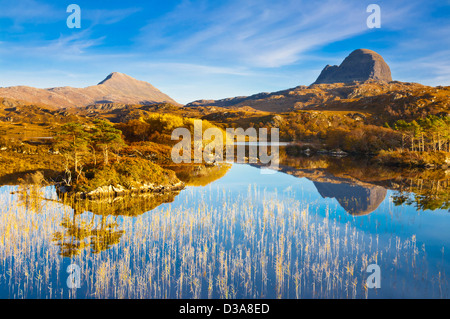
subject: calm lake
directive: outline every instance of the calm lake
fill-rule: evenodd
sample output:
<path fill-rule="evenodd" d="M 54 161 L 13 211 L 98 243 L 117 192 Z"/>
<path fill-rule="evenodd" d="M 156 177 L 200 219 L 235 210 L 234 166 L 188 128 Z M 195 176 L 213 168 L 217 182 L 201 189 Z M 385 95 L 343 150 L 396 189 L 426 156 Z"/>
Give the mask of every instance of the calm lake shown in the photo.
<path fill-rule="evenodd" d="M 347 162 L 319 160 L 296 159 L 282 165 L 281 170 L 273 174 L 261 174 L 261 169 L 255 165 L 243 164 L 224 165 L 187 180 L 187 187 L 178 194 L 155 195 L 95 203 L 90 202 L 68 203 L 59 199 L 54 187 L 0 186 L 0 298 L 408 298 L 448 298 L 450 266 L 450 214 L 448 208 L 448 172 L 387 172 L 382 168 L 356 168 Z M 380 288 L 367 288 L 367 266 L 376 263 L 381 271 Z M 79 275 L 79 288 L 68 288 L 68 278 Z M 72 263 L 76 269 L 72 274 L 67 271 Z"/>

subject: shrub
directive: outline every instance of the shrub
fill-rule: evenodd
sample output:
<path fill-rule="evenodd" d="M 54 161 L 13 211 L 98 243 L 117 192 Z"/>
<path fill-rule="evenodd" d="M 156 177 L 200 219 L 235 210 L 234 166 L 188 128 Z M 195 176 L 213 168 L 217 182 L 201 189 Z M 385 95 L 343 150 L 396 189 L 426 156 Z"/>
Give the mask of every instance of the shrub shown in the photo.
<path fill-rule="evenodd" d="M 115 186 L 120 185 L 128 189 L 138 188 L 144 184 L 164 185 L 179 182 L 173 171 L 165 170 L 158 165 L 147 160 L 136 158 L 125 158 L 120 162 L 116 162 L 109 165 L 98 167 L 93 167 L 87 168 L 84 174 L 84 178 L 81 178 L 74 186 L 74 190 L 77 192 L 89 192 L 99 187 L 112 185 Z"/>

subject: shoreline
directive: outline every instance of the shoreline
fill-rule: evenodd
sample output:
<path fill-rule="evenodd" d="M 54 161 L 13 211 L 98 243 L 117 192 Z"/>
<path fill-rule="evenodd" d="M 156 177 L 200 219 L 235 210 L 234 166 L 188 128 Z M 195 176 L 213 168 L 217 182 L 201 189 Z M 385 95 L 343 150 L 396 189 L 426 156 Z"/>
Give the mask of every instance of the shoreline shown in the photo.
<path fill-rule="evenodd" d="M 304 156 L 308 157 L 316 155 L 320 156 L 341 157 L 363 158 L 372 161 L 374 165 L 380 165 L 392 167 L 435 169 L 448 169 L 450 166 L 450 153 L 441 151 L 442 152 L 421 152 L 405 150 L 401 151 L 381 151 L 377 153 L 369 153 L 347 152 L 340 149 L 335 149 L 329 150 L 324 148 L 318 149 L 300 142 L 301 143 L 292 143 L 286 147 L 286 154 L 293 157 Z"/>
<path fill-rule="evenodd" d="M 86 192 L 74 192 L 71 190 L 72 186 L 61 185 L 57 185 L 61 183 L 56 183 L 55 186 L 58 193 L 66 195 L 73 196 L 78 199 L 101 199 L 107 197 L 117 197 L 124 196 L 132 194 L 155 193 L 162 193 L 179 191 L 185 188 L 185 183 L 181 181 L 167 185 L 144 184 L 140 187 L 126 188 L 121 185 L 107 185 L 98 187 L 92 191 Z"/>

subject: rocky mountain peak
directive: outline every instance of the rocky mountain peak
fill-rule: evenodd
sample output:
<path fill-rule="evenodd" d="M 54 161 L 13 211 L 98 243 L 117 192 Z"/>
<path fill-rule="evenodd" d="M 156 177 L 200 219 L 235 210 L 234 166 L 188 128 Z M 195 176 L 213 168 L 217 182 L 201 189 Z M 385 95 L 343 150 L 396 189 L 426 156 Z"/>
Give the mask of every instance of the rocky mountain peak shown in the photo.
<path fill-rule="evenodd" d="M 116 90 L 121 93 L 130 96 L 140 96 L 144 97 L 150 93 L 154 95 L 161 95 L 161 92 L 159 90 L 149 83 L 144 81 L 138 80 L 130 76 L 123 73 L 115 72 L 111 72 L 105 79 L 99 83 L 98 82 L 98 86 Z"/>
<path fill-rule="evenodd" d="M 123 73 L 117 72 L 113 72 L 109 74 L 105 79 L 98 83 L 98 85 L 107 84 L 109 84 L 115 82 L 134 82 L 139 80 L 134 79 L 134 78 Z"/>
<path fill-rule="evenodd" d="M 371 50 L 365 49 L 358 49 L 353 51 L 350 55 L 346 57 L 342 63 L 338 66 L 327 65 L 313 84 L 330 83 L 349 83 L 355 81 L 364 82 L 368 80 L 372 80 L 389 82 L 392 81 L 391 72 L 389 67 L 381 55 Z"/>

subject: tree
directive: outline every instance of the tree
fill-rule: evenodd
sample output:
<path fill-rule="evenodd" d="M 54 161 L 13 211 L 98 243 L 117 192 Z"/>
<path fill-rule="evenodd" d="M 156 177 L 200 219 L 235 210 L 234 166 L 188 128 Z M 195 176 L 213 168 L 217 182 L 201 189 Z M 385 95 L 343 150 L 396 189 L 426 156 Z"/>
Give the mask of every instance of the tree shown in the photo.
<path fill-rule="evenodd" d="M 93 138 L 96 145 L 100 147 L 103 151 L 104 159 L 104 165 L 109 165 L 109 150 L 112 148 L 119 148 L 125 144 L 122 138 L 122 132 L 114 127 L 108 122 L 104 120 L 96 120 L 94 129 Z"/>
<path fill-rule="evenodd" d="M 413 143 L 414 135 L 411 128 L 410 124 L 403 120 L 399 120 L 395 123 L 394 128 L 394 129 L 401 132 L 402 134 L 402 144 L 401 148 L 402 152 L 403 152 L 405 145 L 405 136 L 407 136 L 411 139 L 412 145 Z"/>
<path fill-rule="evenodd" d="M 411 152 L 416 150 L 420 152 L 431 151 L 437 152 L 438 151 L 450 151 L 450 117 L 445 115 L 443 116 L 429 115 L 425 118 L 420 118 L 409 123 L 403 120 L 400 120 L 395 123 L 394 129 L 403 133 L 409 136 L 411 140 Z"/>
<path fill-rule="evenodd" d="M 138 141 L 145 141 L 149 139 L 150 133 L 150 125 L 142 120 L 135 119 L 129 121 L 126 123 L 119 123 L 116 127 L 121 130 L 126 139 L 133 142 Z"/>
<path fill-rule="evenodd" d="M 80 154 L 87 150 L 88 143 L 91 136 L 85 129 L 84 125 L 74 122 L 64 124 L 57 133 L 56 144 L 59 149 L 64 153 L 64 152 L 71 156 L 73 160 L 75 173 L 78 174 L 79 172 L 79 158 Z"/>
<path fill-rule="evenodd" d="M 74 209 L 71 219 L 70 216 L 64 216 L 60 225 L 63 229 L 60 231 L 56 231 L 53 235 L 52 241 L 56 243 L 56 245 L 60 247 L 60 255 L 64 257 L 72 257 L 77 255 L 84 249 L 90 245 L 91 241 L 90 239 L 91 235 L 92 221 L 89 224 L 83 221 L 76 220 L 78 219 L 76 218 L 84 212 L 80 210 Z"/>

